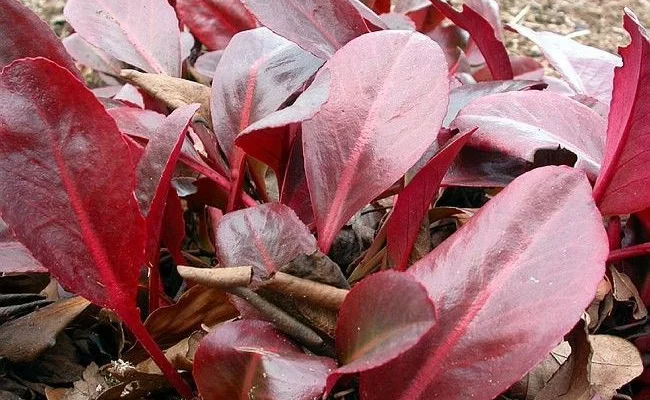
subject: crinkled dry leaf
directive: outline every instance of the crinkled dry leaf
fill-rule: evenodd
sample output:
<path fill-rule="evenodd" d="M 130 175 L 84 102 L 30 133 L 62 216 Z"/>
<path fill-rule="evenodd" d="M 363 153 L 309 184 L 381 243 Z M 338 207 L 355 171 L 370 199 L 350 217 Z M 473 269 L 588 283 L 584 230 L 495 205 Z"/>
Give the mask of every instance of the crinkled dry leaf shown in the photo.
<path fill-rule="evenodd" d="M 628 341 L 619 337 L 608 335 L 592 335 L 588 337 L 593 350 L 593 354 L 591 358 L 591 365 L 590 382 L 602 399 L 607 400 L 611 399 L 615 394 L 617 389 L 633 380 L 643 372 L 643 365 L 641 357 L 638 351 L 634 345 Z"/>
<path fill-rule="evenodd" d="M 640 295 L 635 285 L 627 275 L 618 271 L 615 267 L 610 267 L 610 271 L 613 279 L 613 293 L 614 299 L 620 302 L 630 302 L 634 303 L 634 309 L 633 316 L 637 321 L 644 318 L 649 314 Z"/>

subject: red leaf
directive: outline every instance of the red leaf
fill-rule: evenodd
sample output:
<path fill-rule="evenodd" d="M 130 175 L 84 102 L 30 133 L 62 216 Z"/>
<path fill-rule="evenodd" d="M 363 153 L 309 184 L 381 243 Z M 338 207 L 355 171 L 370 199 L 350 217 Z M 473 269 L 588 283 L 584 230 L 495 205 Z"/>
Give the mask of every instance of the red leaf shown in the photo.
<path fill-rule="evenodd" d="M 0 181 L 4 182 L 0 195 L 0 213 L 17 238 L 50 272 L 67 289 L 86 298 L 95 304 L 115 310 L 154 359 L 177 390 L 185 397 L 191 397 L 191 391 L 166 359 L 140 321 L 135 301 L 139 271 L 143 264 L 146 229 L 134 194 L 135 174 L 129 147 L 112 119 L 92 93 L 67 70 L 45 58 L 19 60 L 4 68 L 0 76 L 0 98 L 6 106 L 0 112 Z M 62 99 L 74 98 L 74 108 Z"/>
<path fill-rule="evenodd" d="M 21 2 L 13 0 L 0 0 L 0 47 L 0 69 L 17 59 L 42 56 L 49 59 L 73 73 L 77 78 L 82 79 L 79 71 L 61 43 L 49 26 Z"/>
<path fill-rule="evenodd" d="M 178 265 L 185 265 L 185 260 L 182 254 L 181 249 L 185 235 L 185 224 L 183 216 L 183 208 L 181 201 L 174 188 L 170 188 L 168 192 L 163 221 L 161 233 L 161 240 L 168 249 L 174 261 Z"/>
<path fill-rule="evenodd" d="M 487 204 L 464 226 L 408 271 L 423 283 L 435 305 L 438 318 L 434 329 L 417 345 L 398 359 L 372 371 L 361 373 L 361 398 L 374 399 L 492 399 L 519 379 L 545 357 L 579 319 L 585 307 L 589 305 L 605 272 L 605 262 L 608 252 L 608 240 L 598 211 L 591 197 L 591 187 L 582 172 L 566 167 L 553 166 L 536 169 L 518 178 Z"/>
<path fill-rule="evenodd" d="M 500 16 L 500 11 L 498 3 L 494 0 L 467 0 L 465 4 L 474 11 L 480 15 L 489 22 L 493 29 L 496 37 L 502 42 L 504 41 L 504 32 Z"/>
<path fill-rule="evenodd" d="M 435 155 L 429 161 L 413 178 L 409 184 L 400 192 L 391 215 L 387 223 L 387 246 L 388 254 L 395 264 L 397 270 L 405 270 L 414 244 L 421 229 L 422 222 L 434 198 L 437 194 L 444 175 L 462 147 L 467 143 L 475 129 L 456 136 Z"/>
<path fill-rule="evenodd" d="M 302 147 L 302 133 L 299 132 L 293 142 L 290 153 L 281 187 L 280 202 L 288 206 L 295 211 L 297 215 L 304 224 L 311 224 L 315 221 L 309 195 L 309 191 L 305 176 L 303 150 Z"/>
<path fill-rule="evenodd" d="M 605 51 L 592 47 L 584 45 L 564 36 L 550 32 L 537 32 L 520 25 L 513 24 L 508 26 L 537 44 L 553 67 L 562 75 L 565 80 L 577 93 L 590 96 L 609 106 L 611 97 L 614 68 L 621 65 L 620 58 Z"/>
<path fill-rule="evenodd" d="M 595 180 L 599 172 L 604 144 L 605 121 L 597 113 L 585 106 L 564 96 L 553 93 L 537 91 L 517 91 L 490 95 L 477 99 L 464 108 L 453 122 L 452 126 L 465 131 L 477 126 L 479 128 L 470 141 L 470 146 L 494 151 L 533 162 L 535 151 L 539 149 L 555 149 L 559 146 L 576 154 L 578 158 L 575 166 L 587 173 L 590 178 Z"/>
<path fill-rule="evenodd" d="M 614 77 L 614 89 L 610 111 L 605 156 L 602 172 L 597 181 L 594 190 L 594 197 L 602 212 L 607 215 L 618 214 L 626 214 L 639 211 L 650 206 L 650 194 L 648 190 L 650 183 L 646 165 L 650 160 L 650 155 L 647 151 L 650 146 L 650 73 L 650 38 L 646 30 L 631 11 L 626 9 L 624 19 L 624 26 L 632 38 L 631 44 L 623 48 L 619 48 L 619 52 L 623 58 L 623 66 L 616 69 Z"/>
<path fill-rule="evenodd" d="M 245 8 L 239 0 L 178 0 L 176 6 L 176 10 L 181 21 L 188 26 L 193 35 L 199 39 L 209 50 L 215 50 L 224 49 L 235 34 L 242 31 L 255 28 L 257 24 L 255 20 Z"/>
<path fill-rule="evenodd" d="M 321 60 L 317 59 L 294 44 L 264 28 L 259 28 L 237 34 L 225 50 L 215 72 L 212 89 L 211 107 L 214 130 L 226 155 L 231 158 L 234 148 L 234 141 L 238 134 L 253 123 L 275 111 L 312 76 L 322 64 Z"/>
<path fill-rule="evenodd" d="M 138 275 L 143 259 L 144 224 L 133 195 L 135 180 L 130 154 L 114 122 L 90 91 L 68 71 L 44 58 L 20 60 L 6 67 L 0 77 L 0 97 L 5 105 L 0 116 L 0 179 L 3 183 L 0 199 L 1 214 L 16 236 L 63 285 L 99 305 L 121 311 L 133 309 Z M 62 98 L 75 98 L 74 107 L 70 107 Z M 42 87 L 48 88 L 48 96 L 43 96 Z"/>
<path fill-rule="evenodd" d="M 413 165 L 436 138 L 447 108 L 449 85 L 446 62 L 439 46 L 421 33 L 403 31 L 382 31 L 364 35 L 351 42 L 333 56 L 318 73 L 316 81 L 326 74 L 330 77 L 329 99 L 315 116 L 303 123 L 303 145 L 306 173 L 319 234 L 319 247 L 326 254 L 339 230 L 357 211 L 393 184 Z"/>
<path fill-rule="evenodd" d="M 434 326 L 435 316 L 434 304 L 429 298 L 426 290 L 420 282 L 407 274 L 390 271 L 385 271 L 368 277 L 354 287 L 342 304 L 337 321 L 336 336 L 336 344 L 338 359 L 342 366 L 328 376 L 326 391 L 330 391 L 340 376 L 369 370 L 381 366 L 398 357 L 418 343 L 427 332 Z"/>
<path fill-rule="evenodd" d="M 212 330 L 201 342 L 194 358 L 194 367 L 193 374 L 203 400 L 212 400 L 231 399 L 235 400 L 260 399 L 280 399 L 311 400 L 322 396 L 327 374 L 337 366 L 333 359 L 305 354 L 296 346 L 274 329 L 270 323 L 259 321 L 246 320 L 226 323 Z"/>
<path fill-rule="evenodd" d="M 245 6 L 262 24 L 278 34 L 297 44 L 302 48 L 320 58 L 326 60 L 337 50 L 351 40 L 363 34 L 369 32 L 364 19 L 349 0 L 278 0 L 271 2 L 264 0 L 243 0 Z"/>
<path fill-rule="evenodd" d="M 180 33 L 176 16 L 174 10 L 167 2 L 155 0 L 132 1 L 128 0 L 113 0 L 109 2 L 98 0 L 68 0 L 64 10 L 64 15 L 73 28 L 88 42 L 111 55 L 117 59 L 152 73 L 162 73 L 177 77 L 181 75 L 181 58 Z"/>
<path fill-rule="evenodd" d="M 470 7 L 464 5 L 461 12 L 456 11 L 453 7 L 441 0 L 431 0 L 431 3 L 442 13 L 459 27 L 469 32 L 470 36 L 474 41 L 483 55 L 494 79 L 499 80 L 504 80 L 513 79 L 513 74 L 512 69 L 508 55 L 504 45 L 488 20 L 475 11 Z"/>
<path fill-rule="evenodd" d="M 223 267 L 248 266 L 253 266 L 255 279 L 266 276 L 276 271 L 300 254 L 312 254 L 316 249 L 316 241 L 307 228 L 290 208 L 284 205 L 276 203 L 268 203 L 259 206 L 237 211 L 224 215 L 215 231 L 215 242 L 219 261 Z"/>
<path fill-rule="evenodd" d="M 521 80 L 509 80 L 507 81 L 498 81 L 482 82 L 474 84 L 469 84 L 456 87 L 451 90 L 448 110 L 442 126 L 449 126 L 463 108 L 476 99 L 492 94 L 533 89 L 542 89 L 547 85 L 541 82 Z"/>
<path fill-rule="evenodd" d="M 91 68 L 96 71 L 104 72 L 118 77 L 122 67 L 122 63 L 102 50 L 85 41 L 78 33 L 74 33 L 62 40 L 63 45 L 67 51 L 78 63 Z"/>
<path fill-rule="evenodd" d="M 116 122 L 121 132 L 140 139 L 150 140 L 154 133 L 165 120 L 165 116 L 157 112 L 149 110 L 144 110 L 131 107 L 118 107 L 107 110 Z"/>

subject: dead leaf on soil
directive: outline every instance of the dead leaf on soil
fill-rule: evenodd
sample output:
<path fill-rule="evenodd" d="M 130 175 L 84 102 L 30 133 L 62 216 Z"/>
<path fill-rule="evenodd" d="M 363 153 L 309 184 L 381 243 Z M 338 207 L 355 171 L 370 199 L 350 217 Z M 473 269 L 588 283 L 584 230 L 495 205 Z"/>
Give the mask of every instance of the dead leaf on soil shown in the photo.
<path fill-rule="evenodd" d="M 614 299 L 620 302 L 630 302 L 634 303 L 634 307 L 633 316 L 636 320 L 640 320 L 644 318 L 649 314 L 643 302 L 635 285 L 627 275 L 618 271 L 615 267 L 610 266 L 610 270 L 613 282 L 613 291 Z"/>
<path fill-rule="evenodd" d="M 80 313 L 91 303 L 80 297 L 74 297 L 69 299 L 59 301 L 20 318 L 4 324 L 0 326 L 0 355 L 14 362 L 25 362 L 32 361 L 48 348 L 54 345 L 56 336 Z"/>

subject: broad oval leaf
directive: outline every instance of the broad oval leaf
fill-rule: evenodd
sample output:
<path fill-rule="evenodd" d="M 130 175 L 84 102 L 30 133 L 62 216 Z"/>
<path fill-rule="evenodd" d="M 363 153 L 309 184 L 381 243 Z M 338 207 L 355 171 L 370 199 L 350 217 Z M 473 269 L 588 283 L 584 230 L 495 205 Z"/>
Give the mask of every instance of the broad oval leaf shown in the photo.
<path fill-rule="evenodd" d="M 246 320 L 226 323 L 212 330 L 201 342 L 194 358 L 193 375 L 202 398 L 206 400 L 231 399 L 235 400 L 262 399 L 282 399 L 310 400 L 322 397 L 327 375 L 336 367 L 335 361 L 329 358 L 310 355 L 304 353 L 272 327 L 270 323 L 259 321 Z"/>
<path fill-rule="evenodd" d="M 211 107 L 214 130 L 225 154 L 230 158 L 234 150 L 234 141 L 238 134 L 254 122 L 275 111 L 315 73 L 323 62 L 287 40 L 265 28 L 259 28 L 239 33 L 235 36 L 224 51 L 215 71 L 212 88 Z"/>
<path fill-rule="evenodd" d="M 176 10 L 181 21 L 188 26 L 191 32 L 210 50 L 215 50 L 224 49 L 233 36 L 241 31 L 255 28 L 257 24 L 255 20 L 244 7 L 240 0 L 176 0 Z"/>
<path fill-rule="evenodd" d="M 399 31 L 382 31 L 364 35 L 354 40 L 336 53 L 317 74 L 316 81 L 325 73 L 329 78 L 329 98 L 316 115 L 303 123 L 303 145 L 306 174 L 319 235 L 319 247 L 326 253 L 339 230 L 358 210 L 393 184 L 417 161 L 436 138 L 447 109 L 449 86 L 445 57 L 439 46 L 427 37 L 417 32 Z"/>
<path fill-rule="evenodd" d="M 614 74 L 614 68 L 621 65 L 620 58 L 603 50 L 582 44 L 564 36 L 550 32 L 537 32 L 520 25 L 512 24 L 508 26 L 537 44 L 549 62 L 562 76 L 571 87 L 579 94 L 591 96 L 606 105 L 610 103 L 612 91 L 612 82 Z"/>
<path fill-rule="evenodd" d="M 301 254 L 312 254 L 316 249 L 316 242 L 314 237 L 291 209 L 284 205 L 276 203 L 268 203 L 259 206 L 233 212 L 224 215 L 215 231 L 215 242 L 218 258 L 222 266 L 226 267 L 245 266 L 252 266 L 254 271 L 254 279 L 270 275 Z"/>
<path fill-rule="evenodd" d="M 474 133 L 475 129 L 456 136 L 428 161 L 399 194 L 387 224 L 387 251 L 397 270 L 405 270 L 424 218 L 438 192 L 442 179 L 459 152 Z"/>
<path fill-rule="evenodd" d="M 593 181 L 597 177 L 602 161 L 606 128 L 604 119 L 591 109 L 567 97 L 553 93 L 536 91 L 524 91 L 502 93 L 486 96 L 472 102 L 462 110 L 451 125 L 463 131 L 478 127 L 470 142 L 470 146 L 499 152 L 533 162 L 535 152 L 539 149 L 554 149 L 561 147 L 575 153 L 578 158 L 575 167 L 585 171 Z"/>
<path fill-rule="evenodd" d="M 396 400 L 431 399 L 492 399 L 519 379 L 547 355 L 579 319 L 584 309 L 591 301 L 604 274 L 609 242 L 600 215 L 591 196 L 591 186 L 582 172 L 568 167 L 551 166 L 536 169 L 519 177 L 488 203 L 464 226 L 407 271 L 423 283 L 435 305 L 438 317 L 434 329 L 416 346 L 395 361 L 361 375 L 362 399 L 392 398 Z"/>
<path fill-rule="evenodd" d="M 262 24 L 276 33 L 299 45 L 303 49 L 326 61 L 337 50 L 356 37 L 369 31 L 363 18 L 349 0 L 278 0 L 271 2 L 267 0 L 243 0 L 245 6 Z"/>
<path fill-rule="evenodd" d="M 104 1 L 100 0 L 69 0 L 64 9 L 64 14 L 69 23 L 86 41 L 122 61 L 152 73 L 161 73 L 176 77 L 181 75 L 181 42 L 177 19 L 174 10 L 166 1 L 156 0 L 141 0 L 137 1 L 123 0 Z"/>
<path fill-rule="evenodd" d="M 430 0 L 434 7 L 435 7 L 455 24 L 468 32 L 481 52 L 492 75 L 493 79 L 498 80 L 506 80 L 513 79 L 513 73 L 507 51 L 503 43 L 499 38 L 499 34 L 487 19 L 476 11 L 471 6 L 464 5 L 461 12 L 457 11 L 450 5 L 442 0 Z"/>
<path fill-rule="evenodd" d="M 85 40 L 78 33 L 74 33 L 62 40 L 63 45 L 69 54 L 79 63 L 91 68 L 96 71 L 104 72 L 118 77 L 123 66 L 120 61 L 98 48 L 92 45 Z"/>
<path fill-rule="evenodd" d="M 20 60 L 6 67 L 0 77 L 0 180 L 3 184 L 0 193 L 0 214 L 22 244 L 67 288 L 99 305 L 117 310 L 134 309 L 139 269 L 142 265 L 145 233 L 143 221 L 134 196 L 135 174 L 128 147 L 115 123 L 92 93 L 68 71 L 44 58 Z M 74 108 L 60 99 L 75 98 Z"/>
<path fill-rule="evenodd" d="M 81 80 L 79 71 L 58 38 L 45 22 L 20 1 L 10 0 L 0 0 L 0 57 L 0 70 L 5 66 L 18 59 L 32 57 L 44 57 L 51 60 L 61 66 L 66 68 Z"/>
<path fill-rule="evenodd" d="M 422 338 L 434 325 L 436 317 L 433 303 L 429 298 L 426 290 L 420 282 L 407 274 L 394 271 L 384 271 L 370 276 L 354 286 L 342 305 L 338 317 L 336 331 L 336 346 L 338 359 L 342 366 L 328 376 L 327 387 L 329 391 L 340 376 L 369 370 L 381 366 L 404 353 L 418 343 Z"/>
<path fill-rule="evenodd" d="M 597 180 L 594 190 L 594 196 L 602 212 L 607 215 L 632 213 L 650 207 L 650 177 L 647 170 L 650 154 L 647 150 L 650 146 L 650 62 L 650 38 L 646 30 L 631 11 L 626 9 L 624 24 L 632 39 L 629 46 L 618 49 L 623 59 L 623 67 L 617 68 L 614 77 L 614 89 L 610 111 L 604 164 L 602 173 Z"/>

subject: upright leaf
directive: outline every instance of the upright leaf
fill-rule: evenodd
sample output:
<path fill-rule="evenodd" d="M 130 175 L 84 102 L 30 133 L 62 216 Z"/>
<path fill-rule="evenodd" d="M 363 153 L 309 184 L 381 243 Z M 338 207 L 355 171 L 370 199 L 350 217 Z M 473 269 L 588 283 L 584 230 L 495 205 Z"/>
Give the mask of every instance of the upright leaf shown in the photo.
<path fill-rule="evenodd" d="M 520 91 L 495 94 L 479 98 L 464 108 L 451 125 L 463 131 L 471 129 L 476 126 L 479 128 L 470 141 L 471 146 L 498 152 L 533 162 L 535 152 L 539 149 L 555 149 L 559 146 L 576 154 L 578 158 L 575 167 L 584 170 L 593 181 L 598 175 L 603 155 L 605 132 L 605 121 L 593 110 L 567 97 L 553 93 L 536 91 Z"/>
<path fill-rule="evenodd" d="M 0 0 L 0 47 L 0 69 L 18 59 L 30 57 L 44 57 L 51 60 L 61 66 L 66 68 L 78 78 L 81 78 L 78 70 L 58 38 L 45 22 L 20 1 L 12 0 Z"/>
<path fill-rule="evenodd" d="M 86 41 L 122 61 L 152 73 L 161 73 L 177 77 L 181 75 L 181 43 L 178 22 L 174 10 L 166 1 L 154 0 L 142 0 L 138 1 L 122 0 L 103 1 L 99 0 L 69 0 L 64 10 L 65 17 L 73 27 Z"/>
<path fill-rule="evenodd" d="M 235 139 L 239 133 L 256 121 L 275 111 L 317 71 L 323 62 L 295 45 L 265 28 L 260 28 L 238 33 L 224 51 L 214 74 L 211 103 L 213 126 L 223 151 L 229 158 L 233 155 Z"/>
<path fill-rule="evenodd" d="M 305 50 L 326 61 L 334 52 L 353 39 L 369 31 L 363 18 L 349 0 L 280 0 L 272 2 L 265 0 L 243 0 L 245 6 L 262 24 L 276 33 L 297 44 Z"/>
<path fill-rule="evenodd" d="M 460 150 L 470 138 L 474 130 L 458 135 L 435 155 L 427 163 L 413 178 L 409 183 L 399 194 L 392 213 L 387 223 L 387 248 L 389 256 L 395 264 L 395 268 L 399 270 L 405 270 L 412 250 L 415 243 L 425 216 L 438 192 L 442 179 Z"/>
<path fill-rule="evenodd" d="M 244 7 L 240 0 L 178 0 L 176 4 L 176 10 L 181 21 L 188 26 L 193 35 L 197 37 L 209 50 L 217 50 L 224 49 L 233 36 L 239 32 L 246 30 L 255 28 L 257 25 L 256 21 Z"/>
<path fill-rule="evenodd" d="M 505 47 L 494 28 L 487 19 L 469 6 L 464 5 L 461 12 L 456 11 L 453 7 L 442 0 L 430 0 L 434 7 L 436 8 L 459 27 L 467 31 L 470 35 L 483 55 L 494 80 L 504 80 L 513 79 L 513 73 L 509 58 Z"/>
<path fill-rule="evenodd" d="M 520 25 L 512 24 L 508 26 L 537 44 L 553 67 L 559 72 L 567 83 L 579 94 L 591 96 L 606 105 L 610 104 L 612 89 L 612 82 L 614 74 L 614 68 L 621 65 L 620 58 L 607 52 L 590 46 L 584 45 L 564 36 L 550 32 L 537 32 Z"/>
<path fill-rule="evenodd" d="M 100 72 L 104 72 L 115 76 L 119 76 L 120 71 L 123 67 L 121 62 L 102 50 L 92 45 L 85 40 L 78 33 L 74 33 L 62 40 L 63 45 L 69 54 L 79 63 Z"/>
<path fill-rule="evenodd" d="M 0 179 L 3 183 L 0 193 L 0 213 L 17 237 L 32 253 L 64 286 L 99 305 L 123 311 L 134 307 L 138 271 L 143 261 L 144 225 L 133 194 L 135 183 L 134 170 L 127 144 L 123 141 L 115 123 L 90 91 L 68 71 L 45 59 L 38 58 L 18 61 L 6 67 L 0 77 Z M 76 100 L 73 108 L 61 99 L 72 97 Z"/>
<path fill-rule="evenodd" d="M 327 374 L 337 366 L 333 359 L 305 354 L 275 329 L 268 322 L 245 320 L 224 324 L 212 330 L 201 342 L 195 355 L 193 375 L 202 398 L 206 400 L 231 399 L 235 400 L 260 399 L 283 399 L 310 400 L 322 397 Z"/>
<path fill-rule="evenodd" d="M 594 190 L 594 197 L 603 214 L 626 214 L 642 210 L 650 206 L 650 177 L 646 167 L 650 159 L 650 100 L 650 38 L 646 30 L 631 11 L 626 9 L 624 19 L 624 26 L 631 36 L 631 44 L 618 50 L 623 59 L 623 66 L 616 69 L 614 76 L 614 90 L 610 109 L 605 156 L 602 173 L 598 178 Z"/>
<path fill-rule="evenodd" d="M 302 223 L 291 209 L 284 205 L 276 203 L 268 203 L 259 206 L 237 211 L 224 215 L 215 231 L 215 241 L 218 259 L 223 267 L 252 266 L 256 279 L 271 274 L 301 254 L 312 254 L 316 249 L 316 241 L 306 226 Z"/>
<path fill-rule="evenodd" d="M 393 184 L 413 165 L 436 138 L 447 108 L 449 85 L 444 54 L 438 45 L 422 34 L 404 31 L 382 31 L 364 35 L 354 40 L 336 53 L 317 74 L 316 81 L 326 74 L 329 79 L 329 99 L 314 117 L 303 122 L 303 145 L 306 173 L 319 234 L 319 247 L 326 253 L 339 230 L 358 210 Z"/>
<path fill-rule="evenodd" d="M 115 310 L 134 333 L 183 397 L 191 397 L 191 391 L 166 359 L 142 325 L 135 303 L 139 270 L 143 264 L 146 229 L 133 192 L 135 185 L 135 172 L 129 147 L 112 119 L 92 93 L 68 71 L 45 58 L 19 60 L 4 68 L 0 77 L 0 180 L 4 184 L 0 190 L 0 213 L 20 241 L 50 272 L 65 287 L 98 305 Z M 64 100 L 74 98 L 74 107 Z"/>
<path fill-rule="evenodd" d="M 584 309 L 592 300 L 605 271 L 605 263 L 608 252 L 608 240 L 598 211 L 591 197 L 591 187 L 583 173 L 572 168 L 552 166 L 536 169 L 518 178 L 487 204 L 464 226 L 408 271 L 423 283 L 436 307 L 438 319 L 434 328 L 418 345 L 394 361 L 361 375 L 361 398 L 416 399 L 492 399 L 519 379 L 547 355 L 579 319 Z"/>

